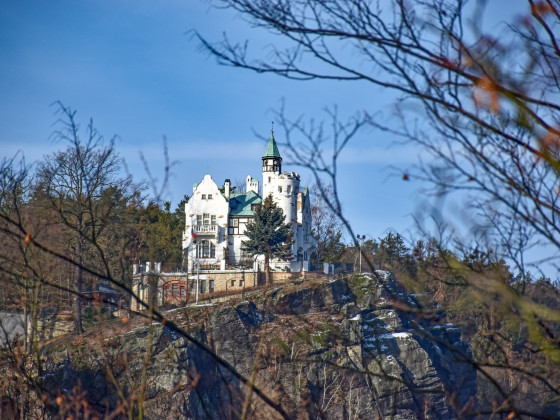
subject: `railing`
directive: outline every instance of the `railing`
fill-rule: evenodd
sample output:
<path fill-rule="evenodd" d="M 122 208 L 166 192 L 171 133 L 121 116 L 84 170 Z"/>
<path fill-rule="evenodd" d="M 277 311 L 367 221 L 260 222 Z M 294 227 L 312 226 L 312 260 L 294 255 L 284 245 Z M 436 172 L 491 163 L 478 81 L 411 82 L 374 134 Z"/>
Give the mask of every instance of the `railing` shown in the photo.
<path fill-rule="evenodd" d="M 254 259 L 250 258 L 235 259 L 230 257 L 227 261 L 226 264 L 226 269 L 235 269 L 242 268 L 244 269 L 249 268 L 253 268 L 254 263 Z"/>
<path fill-rule="evenodd" d="M 200 234 L 202 235 L 207 234 L 216 235 L 218 230 L 218 226 L 216 225 L 195 225 L 194 224 L 193 229 L 196 234 Z"/>

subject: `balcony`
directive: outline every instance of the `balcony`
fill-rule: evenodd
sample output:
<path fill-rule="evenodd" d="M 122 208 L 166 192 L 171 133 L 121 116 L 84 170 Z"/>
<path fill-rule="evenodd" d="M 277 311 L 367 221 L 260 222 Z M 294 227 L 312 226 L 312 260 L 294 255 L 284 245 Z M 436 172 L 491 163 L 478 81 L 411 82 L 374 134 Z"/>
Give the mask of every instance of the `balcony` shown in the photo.
<path fill-rule="evenodd" d="M 212 236 L 216 237 L 218 232 L 218 226 L 216 225 L 193 225 L 193 231 L 197 234 L 195 235 L 204 236 Z"/>

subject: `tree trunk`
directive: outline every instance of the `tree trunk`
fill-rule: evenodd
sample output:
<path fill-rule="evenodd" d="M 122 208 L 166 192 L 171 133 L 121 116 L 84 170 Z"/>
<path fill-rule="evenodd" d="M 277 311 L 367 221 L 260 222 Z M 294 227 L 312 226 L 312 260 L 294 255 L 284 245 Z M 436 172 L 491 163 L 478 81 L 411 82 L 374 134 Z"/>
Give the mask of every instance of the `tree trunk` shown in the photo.
<path fill-rule="evenodd" d="M 78 260 L 78 272 L 74 284 L 74 295 L 72 307 L 74 323 L 73 335 L 79 335 L 83 333 L 82 321 L 81 312 L 81 292 L 83 280 L 83 269 L 82 271 L 83 260 L 82 251 L 83 253 L 82 238 L 78 237 L 77 245 L 76 249 Z"/>
<path fill-rule="evenodd" d="M 38 335 L 38 327 L 39 305 L 40 289 L 41 285 L 40 280 L 35 280 L 34 278 L 33 283 L 32 308 L 32 313 L 30 333 L 28 337 L 29 341 L 29 345 L 28 350 L 30 351 L 34 350 L 36 338 Z"/>
<path fill-rule="evenodd" d="M 24 317 L 24 339 L 25 347 L 24 345 L 26 351 L 30 351 L 31 347 L 29 337 L 28 339 L 29 327 L 29 314 L 28 307 L 29 309 L 28 288 L 28 281 L 26 278 L 23 282 L 24 286 L 24 291 L 23 289 L 24 296 L 23 300 L 24 304 L 23 303 Z"/>
<path fill-rule="evenodd" d="M 270 270 L 270 257 L 268 253 L 265 253 L 264 256 L 264 261 L 265 277 L 265 281 L 266 285 L 271 285 L 272 283 L 271 275 Z"/>

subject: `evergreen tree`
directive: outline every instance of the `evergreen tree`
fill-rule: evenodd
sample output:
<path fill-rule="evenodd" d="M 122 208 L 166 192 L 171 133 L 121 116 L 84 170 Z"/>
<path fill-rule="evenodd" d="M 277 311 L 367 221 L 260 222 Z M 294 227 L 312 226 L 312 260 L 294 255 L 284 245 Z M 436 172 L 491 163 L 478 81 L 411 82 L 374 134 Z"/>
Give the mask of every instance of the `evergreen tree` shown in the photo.
<path fill-rule="evenodd" d="M 415 274 L 416 270 L 416 263 L 414 257 L 409 251 L 401 235 L 390 231 L 384 238 L 379 238 L 379 245 L 376 241 L 372 250 L 373 256 L 374 254 L 373 261 L 376 266 L 386 269 L 393 270 L 398 268 L 407 272 L 411 275 Z M 417 244 L 417 248 L 414 252 L 419 253 L 423 252 L 421 248 L 424 244 Z"/>
<path fill-rule="evenodd" d="M 249 239 L 242 242 L 243 250 L 252 256 L 259 255 L 264 255 L 264 260 L 266 280 L 267 285 L 271 284 L 270 267 L 270 260 L 273 258 L 285 260 L 291 258 L 292 234 L 290 225 L 285 223 L 285 217 L 282 210 L 272 201 L 272 196 L 268 196 L 264 201 L 263 205 L 255 210 L 255 216 L 253 220 L 247 224 L 245 234 Z"/>
<path fill-rule="evenodd" d="M 143 246 L 140 255 L 140 260 L 161 262 L 167 270 L 178 268 L 181 263 L 182 257 L 182 239 L 185 223 L 185 217 L 184 208 L 190 197 L 185 195 L 183 199 L 179 202 L 175 210 L 171 211 L 171 202 L 167 201 L 162 203 L 153 201 L 149 203 L 144 210 L 140 218 L 140 237 Z"/>

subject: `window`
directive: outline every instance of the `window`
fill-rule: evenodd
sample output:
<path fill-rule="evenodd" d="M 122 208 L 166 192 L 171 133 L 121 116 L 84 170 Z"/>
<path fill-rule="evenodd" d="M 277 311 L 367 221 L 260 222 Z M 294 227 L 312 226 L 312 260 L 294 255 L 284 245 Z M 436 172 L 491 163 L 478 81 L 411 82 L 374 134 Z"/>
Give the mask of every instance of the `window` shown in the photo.
<path fill-rule="evenodd" d="M 203 213 L 203 224 L 205 225 L 209 225 L 210 223 L 210 214 L 206 213 Z"/>
<path fill-rule="evenodd" d="M 291 192 L 291 186 L 288 186 L 287 189 L 287 194 L 290 194 Z"/>
<path fill-rule="evenodd" d="M 197 257 L 200 258 L 215 258 L 215 244 L 208 240 L 203 240 L 197 248 Z"/>
<path fill-rule="evenodd" d="M 170 296 L 170 289 L 171 288 L 167 287 L 165 289 L 165 296 L 168 297 Z"/>
<path fill-rule="evenodd" d="M 209 280 L 209 292 L 212 293 L 214 292 L 214 280 Z"/>
<path fill-rule="evenodd" d="M 176 283 L 175 282 L 172 286 L 173 293 L 172 291 L 173 298 L 174 297 L 178 297 L 178 284 Z"/>
<path fill-rule="evenodd" d="M 202 194 L 202 200 L 206 200 L 206 194 Z"/>
<path fill-rule="evenodd" d="M 202 223 L 202 215 L 197 215 L 197 225 L 199 225 L 199 227 Z"/>
<path fill-rule="evenodd" d="M 208 200 L 211 200 L 212 198 L 212 194 L 208 194 Z"/>
<path fill-rule="evenodd" d="M 212 226 L 216 225 L 216 215 L 211 215 L 211 225 L 214 225 Z"/>
<path fill-rule="evenodd" d="M 244 285 L 244 280 L 240 280 L 239 285 L 241 287 L 245 286 Z"/>
<path fill-rule="evenodd" d="M 263 170 L 268 171 L 274 170 L 274 160 L 270 159 L 266 159 L 264 160 L 263 161 Z"/>
<path fill-rule="evenodd" d="M 185 287 L 183 286 L 181 286 L 180 291 L 180 295 L 181 297 L 185 297 L 186 291 Z"/>
<path fill-rule="evenodd" d="M 235 285 L 235 280 L 231 280 L 231 287 L 234 287 Z"/>
<path fill-rule="evenodd" d="M 200 290 L 202 294 L 206 293 L 206 280 L 201 280 L 200 283 Z"/>
<path fill-rule="evenodd" d="M 281 193 L 282 193 L 282 186 L 278 186 L 278 192 Z"/>
<path fill-rule="evenodd" d="M 268 180 L 269 184 L 271 182 L 271 178 L 269 175 Z"/>
<path fill-rule="evenodd" d="M 228 234 L 232 235 L 236 235 L 239 234 L 239 219 L 235 218 L 231 218 L 229 219 L 228 230 Z"/>

